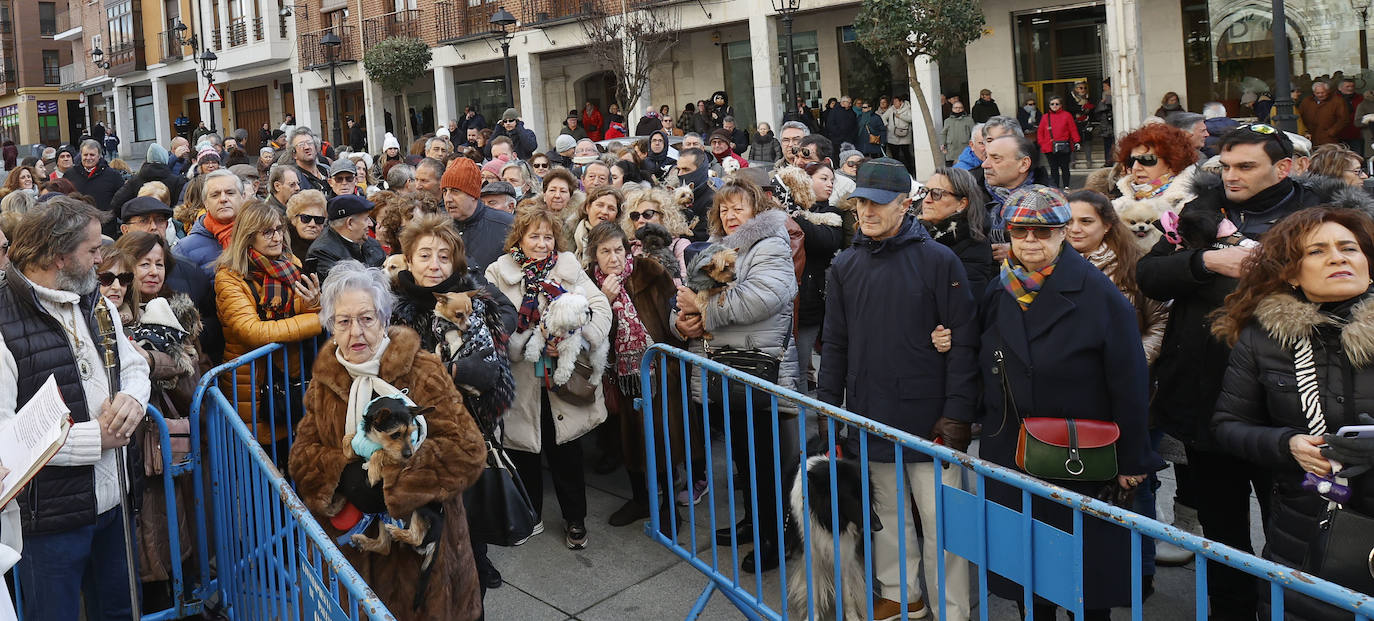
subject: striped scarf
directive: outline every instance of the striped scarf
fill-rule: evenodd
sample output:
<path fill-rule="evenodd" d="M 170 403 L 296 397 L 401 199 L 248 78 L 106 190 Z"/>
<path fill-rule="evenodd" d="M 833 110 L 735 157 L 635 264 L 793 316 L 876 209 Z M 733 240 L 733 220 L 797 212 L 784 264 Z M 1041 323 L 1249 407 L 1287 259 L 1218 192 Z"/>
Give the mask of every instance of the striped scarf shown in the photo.
<path fill-rule="evenodd" d="M 302 278 L 302 272 L 298 267 L 283 255 L 274 260 L 262 254 L 255 249 L 249 248 L 250 278 L 256 281 L 261 287 L 260 308 L 266 320 L 275 320 L 291 317 L 295 295 L 293 285 Z"/>
<path fill-rule="evenodd" d="M 548 257 L 538 260 L 528 258 L 519 247 L 511 249 L 511 256 L 520 267 L 523 275 L 524 293 L 518 313 L 517 332 L 524 332 L 539 322 L 541 317 L 539 305 L 539 295 L 544 295 L 547 300 L 552 301 L 565 291 L 561 286 L 548 280 L 550 274 L 558 259 L 557 254 L 551 253 Z"/>
<path fill-rule="evenodd" d="M 1000 279 L 1005 290 L 1009 292 L 1019 305 L 1022 311 L 1027 310 L 1036 297 L 1043 284 L 1052 273 L 1057 262 L 1052 263 L 1038 270 L 1030 271 L 1018 263 L 1013 265 L 1009 257 L 1003 261 L 1000 273 Z"/>
<path fill-rule="evenodd" d="M 1307 430 L 1311 435 L 1322 436 L 1328 431 L 1322 407 L 1320 390 L 1317 381 L 1312 345 L 1310 339 L 1304 335 L 1295 343 L 1294 360 L 1295 376 L 1300 402 L 1307 424 Z"/>
<path fill-rule="evenodd" d="M 1176 175 L 1173 173 L 1166 173 L 1166 174 L 1145 184 L 1131 184 L 1134 194 L 1134 199 L 1139 200 L 1155 197 L 1163 193 L 1170 186 Z"/>

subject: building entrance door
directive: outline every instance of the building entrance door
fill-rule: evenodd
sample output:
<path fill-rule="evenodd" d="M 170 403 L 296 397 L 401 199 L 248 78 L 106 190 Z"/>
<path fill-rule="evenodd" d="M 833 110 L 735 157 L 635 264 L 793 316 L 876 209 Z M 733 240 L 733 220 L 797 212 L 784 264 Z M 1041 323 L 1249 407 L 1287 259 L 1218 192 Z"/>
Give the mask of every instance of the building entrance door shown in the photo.
<path fill-rule="evenodd" d="M 268 101 L 268 86 L 262 86 L 254 88 L 233 91 L 234 110 L 236 126 L 248 130 L 248 137 L 245 152 L 251 154 L 256 154 L 257 150 L 261 147 L 259 130 L 264 123 L 268 123 L 270 128 L 270 117 Z"/>
<path fill-rule="evenodd" d="M 1028 94 L 1034 98 L 1037 107 L 1044 113 L 1050 96 L 1060 96 L 1064 101 L 1066 111 L 1077 111 L 1072 95 L 1075 83 L 1082 81 L 1088 84 L 1088 102 L 1095 103 L 1099 100 L 1102 81 L 1107 74 L 1106 8 L 1104 3 L 1095 2 L 1057 9 L 1041 9 L 1015 14 L 1016 77 L 1021 92 L 1017 94 L 1016 107 L 1023 105 Z M 1098 134 L 1098 125 L 1091 112 L 1078 116 L 1083 149 L 1077 159 L 1079 165 L 1094 166 L 1106 161 L 1100 145 L 1094 153 L 1092 137 Z"/>

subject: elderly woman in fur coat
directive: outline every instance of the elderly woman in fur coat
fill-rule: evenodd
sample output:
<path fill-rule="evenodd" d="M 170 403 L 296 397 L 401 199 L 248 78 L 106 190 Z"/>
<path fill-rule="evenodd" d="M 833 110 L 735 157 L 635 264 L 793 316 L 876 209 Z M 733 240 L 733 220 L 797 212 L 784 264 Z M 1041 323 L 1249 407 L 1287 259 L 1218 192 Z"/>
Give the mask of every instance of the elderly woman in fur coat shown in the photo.
<path fill-rule="evenodd" d="M 328 326 L 333 337 L 320 349 L 304 399 L 305 413 L 291 449 L 290 470 L 302 500 L 334 539 L 358 527 L 366 536 L 375 537 L 382 526 L 379 520 L 367 525 L 358 514 L 386 514 L 409 524 L 418 509 L 439 517 L 429 519 L 428 528 L 441 531 L 429 566 L 412 545 L 393 540 L 388 554 L 365 552 L 349 545 L 342 546 L 344 554 L 397 619 L 478 619 L 483 611 L 461 494 L 483 471 L 486 454 L 483 438 L 444 365 L 435 355 L 422 349 L 419 335 L 407 327 L 388 327 L 394 300 L 384 272 L 351 260 L 337 263 L 323 287 L 321 322 Z M 355 442 L 361 416 L 374 398 L 403 392 L 418 406 L 434 408 L 425 413 L 425 431 L 402 470 L 374 487 L 368 485 Z"/>

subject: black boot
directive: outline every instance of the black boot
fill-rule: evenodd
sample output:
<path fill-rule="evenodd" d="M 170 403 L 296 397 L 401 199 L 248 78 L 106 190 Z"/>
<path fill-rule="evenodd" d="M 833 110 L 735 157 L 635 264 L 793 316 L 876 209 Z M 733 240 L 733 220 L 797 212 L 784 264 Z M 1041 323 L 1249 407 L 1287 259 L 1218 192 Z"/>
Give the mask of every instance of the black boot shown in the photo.
<path fill-rule="evenodd" d="M 774 539 L 763 539 L 752 551 L 745 555 L 741 561 L 741 570 L 752 575 L 756 570 L 769 571 L 777 568 L 779 564 L 779 554 L 778 545 Z"/>
<path fill-rule="evenodd" d="M 727 527 L 716 530 L 715 533 L 716 544 L 719 546 L 730 546 L 732 542 L 730 538 L 733 531 L 735 538 L 734 542 L 738 545 L 745 545 L 753 542 L 753 529 L 752 522 L 747 514 L 733 528 Z"/>
<path fill-rule="evenodd" d="M 650 517 L 646 477 L 645 473 L 631 470 L 627 470 L 632 496 L 624 505 L 609 517 L 608 522 L 613 527 L 625 526 Z"/>

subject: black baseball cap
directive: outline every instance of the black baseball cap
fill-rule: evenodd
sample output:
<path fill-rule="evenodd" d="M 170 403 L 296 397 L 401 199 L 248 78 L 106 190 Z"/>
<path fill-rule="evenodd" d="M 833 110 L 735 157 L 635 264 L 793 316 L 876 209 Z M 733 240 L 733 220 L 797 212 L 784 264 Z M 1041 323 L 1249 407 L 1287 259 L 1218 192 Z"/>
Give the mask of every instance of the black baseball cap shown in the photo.
<path fill-rule="evenodd" d="M 334 197 L 329 199 L 327 205 L 327 215 L 330 220 L 338 220 L 354 215 L 370 212 L 375 207 L 372 202 L 358 195 L 349 194 Z"/>
<path fill-rule="evenodd" d="M 850 194 L 850 198 L 863 198 L 879 204 L 888 204 L 900 195 L 911 193 L 912 178 L 902 163 L 890 158 L 879 158 L 863 163 L 857 171 L 856 179 L 857 189 Z"/>

